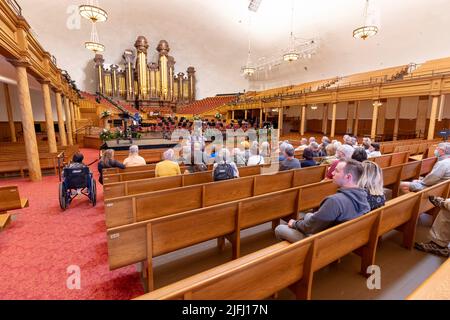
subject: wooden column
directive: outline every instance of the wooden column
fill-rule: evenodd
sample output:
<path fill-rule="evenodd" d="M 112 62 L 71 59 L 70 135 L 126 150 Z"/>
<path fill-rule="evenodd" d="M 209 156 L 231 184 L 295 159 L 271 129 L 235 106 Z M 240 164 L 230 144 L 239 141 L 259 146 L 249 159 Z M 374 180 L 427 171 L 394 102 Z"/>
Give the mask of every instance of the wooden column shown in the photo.
<path fill-rule="evenodd" d="M 264 110 L 264 116 L 266 122 L 268 118 L 268 112 L 266 107 Z"/>
<path fill-rule="evenodd" d="M 432 105 L 430 117 L 428 132 L 428 136 L 427 139 L 429 140 L 433 140 L 434 138 L 435 125 L 437 113 L 438 104 L 439 96 L 433 96 L 432 99 Z"/>
<path fill-rule="evenodd" d="M 333 103 L 332 108 L 332 116 L 331 131 L 330 136 L 332 139 L 335 135 L 336 114 L 336 110 L 337 104 L 335 103 Z"/>
<path fill-rule="evenodd" d="M 73 136 L 75 136 L 76 126 L 76 116 L 74 108 L 74 105 L 72 101 L 70 99 L 69 102 L 69 109 L 71 117 L 72 123 L 72 128 Z"/>
<path fill-rule="evenodd" d="M 249 110 L 245 109 L 244 120 L 246 120 L 248 115 L 248 111 Z"/>
<path fill-rule="evenodd" d="M 401 111 L 401 97 L 399 97 L 398 100 L 396 111 L 396 115 L 394 125 L 393 136 L 393 140 L 396 141 L 398 136 L 399 122 Z"/>
<path fill-rule="evenodd" d="M 377 134 L 382 135 L 384 134 L 385 125 L 386 109 L 387 100 L 382 102 L 384 103 L 380 105 L 378 110 L 377 123 L 377 128 L 376 130 Z"/>
<path fill-rule="evenodd" d="M 322 124 L 322 131 L 325 136 L 327 134 L 328 124 L 328 104 L 324 104 L 323 107 Z"/>
<path fill-rule="evenodd" d="M 374 140 L 376 136 L 377 119 L 378 115 L 378 109 L 380 104 L 378 101 L 374 101 L 373 106 L 372 127 L 371 125 L 371 139 Z"/>
<path fill-rule="evenodd" d="M 41 83 L 43 98 L 44 112 L 45 114 L 48 144 L 50 153 L 57 153 L 56 137 L 55 134 L 53 116 L 51 102 L 49 85 L 50 81 L 42 81 Z"/>
<path fill-rule="evenodd" d="M 27 62 L 17 61 L 12 62 L 16 68 L 18 92 L 19 106 L 21 114 L 25 148 L 30 179 L 33 181 L 38 181 L 42 180 L 42 175 L 40 165 L 38 148 L 34 124 L 34 121 L 32 107 L 28 81 L 27 68 L 29 65 Z"/>
<path fill-rule="evenodd" d="M 232 110 L 232 117 L 231 115 L 233 121 L 235 119 L 234 116 L 234 110 Z"/>
<path fill-rule="evenodd" d="M 355 108 L 355 102 L 353 101 L 347 103 L 347 122 L 346 129 L 347 133 L 349 133 L 353 134 L 353 130 L 354 126 L 353 127 L 354 122 Z"/>
<path fill-rule="evenodd" d="M 357 136 L 359 127 L 358 125 L 359 123 L 359 113 L 360 101 L 356 101 L 355 112 L 354 122 L 353 127 L 353 135 L 356 136 Z"/>
<path fill-rule="evenodd" d="M 262 128 L 263 120 L 263 110 L 261 106 L 260 110 L 259 123 L 259 128 Z"/>
<path fill-rule="evenodd" d="M 61 92 L 57 90 L 55 94 L 56 98 L 56 106 L 58 121 L 58 126 L 60 138 L 61 146 L 67 146 L 67 139 L 65 130 L 64 117 L 63 112 L 62 101 Z"/>
<path fill-rule="evenodd" d="M 11 142 L 17 142 L 16 132 L 15 127 L 13 115 L 11 102 L 10 97 L 9 87 L 7 83 L 3 83 L 4 88 L 5 102 L 7 113 L 8 121 L 10 130 L 11 138 Z"/>
<path fill-rule="evenodd" d="M 426 127 L 427 114 L 429 101 L 429 96 L 419 96 L 417 105 L 416 126 L 415 128 L 416 132 L 421 132 L 425 137 Z"/>
<path fill-rule="evenodd" d="M 281 107 L 282 108 L 278 108 L 278 128 L 280 132 L 280 136 L 284 135 L 283 134 L 282 129 L 283 131 L 283 108 Z"/>
<path fill-rule="evenodd" d="M 64 99 L 64 107 L 65 115 L 67 130 L 67 135 L 68 145 L 73 145 L 73 138 L 72 133 L 73 135 L 71 116 L 70 111 L 69 100 L 66 96 Z"/>
<path fill-rule="evenodd" d="M 302 137 L 305 133 L 306 114 L 306 106 L 304 105 L 300 107 L 302 108 L 301 124 L 300 130 L 300 134 Z"/>

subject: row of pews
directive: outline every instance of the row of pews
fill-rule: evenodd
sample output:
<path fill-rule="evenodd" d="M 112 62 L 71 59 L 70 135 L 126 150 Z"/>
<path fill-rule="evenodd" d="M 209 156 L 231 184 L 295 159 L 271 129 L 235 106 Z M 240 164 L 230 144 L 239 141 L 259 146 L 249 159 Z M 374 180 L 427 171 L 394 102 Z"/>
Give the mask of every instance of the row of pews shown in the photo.
<path fill-rule="evenodd" d="M 283 242 L 240 258 L 240 232 L 245 229 L 271 221 L 274 228 L 283 219 L 293 218 L 301 211 L 317 208 L 324 197 L 334 194 L 338 188 L 330 181 L 322 181 L 327 167 L 321 166 L 294 170 L 267 175 L 262 172 L 269 166 L 255 166 L 253 174 L 236 179 L 219 182 L 199 180 L 194 184 L 186 185 L 182 183 L 183 176 L 189 176 L 192 182 L 204 172 L 174 177 L 138 179 L 145 169 L 128 169 L 110 172 L 104 176 L 120 176 L 135 173 L 134 179 L 121 178 L 104 184 L 109 263 L 111 270 L 138 263 L 148 266 L 143 272 L 149 292 L 154 289 L 152 262 L 155 257 L 206 241 L 216 239 L 219 250 L 223 250 L 227 240 L 232 244 L 233 261 L 144 295 L 142 299 L 220 299 L 224 298 L 249 299 L 259 299 L 267 297 L 286 287 L 292 287 L 299 298 L 311 298 L 312 275 L 315 271 L 351 252 L 356 252 L 362 257 L 361 271 L 375 260 L 376 242 L 382 234 L 395 229 L 403 232 L 405 246 L 410 249 L 413 243 L 418 215 L 423 212 L 437 213 L 427 200 L 429 195 L 448 196 L 449 184 L 442 184 L 426 190 L 419 194 L 412 194 L 398 197 L 398 189 L 400 181 L 415 179 L 430 172 L 436 160 L 432 158 L 409 162 L 409 151 L 372 158 L 383 168 L 384 186 L 392 190 L 392 198 L 386 206 L 354 221 L 336 227 L 300 242 L 304 245 Z M 277 273 L 278 267 L 273 266 L 273 258 L 283 255 L 284 271 L 288 264 L 293 268 L 280 276 L 287 278 L 272 286 L 262 281 L 269 274 Z M 347 237 L 353 233 L 362 239 L 353 239 L 346 244 L 346 240 L 341 241 L 343 248 L 333 251 L 330 240 L 322 242 L 322 238 L 334 239 L 342 234 L 333 232 L 340 229 Z M 203 283 L 214 283 L 212 289 L 204 291 Z M 324 260 L 317 259 L 317 252 L 323 251 Z M 306 267 L 304 276 L 301 266 L 293 266 L 298 262 Z M 231 290 L 245 285 L 246 290 Z M 257 283 L 264 283 L 264 288 L 258 288 Z M 248 276 L 247 271 L 253 276 L 244 281 Z M 213 178 L 211 172 L 204 175 Z M 231 278 L 242 284 L 236 284 Z"/>

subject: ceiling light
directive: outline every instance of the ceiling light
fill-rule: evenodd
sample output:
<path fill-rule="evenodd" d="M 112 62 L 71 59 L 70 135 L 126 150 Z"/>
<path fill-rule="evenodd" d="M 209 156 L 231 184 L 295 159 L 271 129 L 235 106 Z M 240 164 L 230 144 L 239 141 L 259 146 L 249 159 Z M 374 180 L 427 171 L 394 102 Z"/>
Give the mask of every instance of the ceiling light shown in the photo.
<path fill-rule="evenodd" d="M 98 22 L 103 22 L 107 20 L 108 16 L 107 12 L 101 8 L 100 8 L 97 0 L 88 0 L 88 3 L 84 5 L 80 5 L 79 8 L 79 12 L 82 17 L 92 21 L 93 23 Z"/>
<path fill-rule="evenodd" d="M 283 55 L 283 60 L 288 62 L 295 61 L 299 59 L 299 54 L 295 52 L 289 52 Z"/>
<path fill-rule="evenodd" d="M 85 42 L 85 48 L 94 52 L 95 53 L 99 52 L 103 52 L 105 49 L 104 45 L 99 42 L 99 39 L 98 34 L 96 28 L 96 24 L 94 23 L 92 23 L 91 37 L 90 40 L 91 41 Z"/>
<path fill-rule="evenodd" d="M 355 38 L 359 38 L 365 40 L 369 37 L 374 36 L 378 33 L 378 27 L 374 25 L 370 25 L 370 23 L 368 23 L 368 18 L 369 0 L 366 0 L 366 3 L 364 13 L 364 25 L 354 30 L 353 31 L 353 37 Z"/>

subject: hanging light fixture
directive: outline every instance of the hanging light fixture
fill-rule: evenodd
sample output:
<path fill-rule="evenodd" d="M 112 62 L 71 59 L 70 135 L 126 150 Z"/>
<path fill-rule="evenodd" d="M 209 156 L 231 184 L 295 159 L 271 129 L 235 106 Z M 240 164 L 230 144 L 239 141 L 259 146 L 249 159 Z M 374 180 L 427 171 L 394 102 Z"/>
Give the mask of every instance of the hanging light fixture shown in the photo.
<path fill-rule="evenodd" d="M 299 59 L 300 55 L 295 49 L 295 46 L 293 32 L 294 10 L 294 0 L 292 0 L 291 11 L 291 28 L 290 35 L 289 48 L 288 52 L 283 55 L 283 60 L 289 62 L 295 61 Z"/>
<path fill-rule="evenodd" d="M 312 105 L 311 108 L 313 110 L 317 110 L 318 106 L 317 108 L 317 105 Z"/>
<path fill-rule="evenodd" d="M 374 25 L 370 25 L 370 23 L 368 23 L 369 0 L 366 0 L 366 3 L 364 13 L 364 25 L 354 30 L 353 31 L 353 37 L 355 38 L 359 38 L 365 40 L 369 37 L 374 36 L 378 33 L 378 27 Z"/>
<path fill-rule="evenodd" d="M 249 77 L 253 75 L 255 73 L 256 69 L 256 68 L 252 66 L 251 59 L 251 51 L 250 32 L 251 18 L 249 14 L 248 31 L 248 52 L 247 61 L 246 65 L 242 67 L 242 71 L 244 75 Z"/>
<path fill-rule="evenodd" d="M 79 12 L 82 17 L 92 21 L 93 23 L 98 22 L 104 22 L 108 19 L 108 15 L 106 11 L 99 6 L 98 0 L 87 0 L 87 4 L 81 5 L 79 7 Z"/>
<path fill-rule="evenodd" d="M 99 52 L 103 52 L 105 48 L 104 45 L 99 42 L 99 39 L 96 27 L 96 23 L 92 23 L 92 27 L 90 41 L 86 42 L 85 43 L 85 48 L 94 52 L 95 53 Z"/>

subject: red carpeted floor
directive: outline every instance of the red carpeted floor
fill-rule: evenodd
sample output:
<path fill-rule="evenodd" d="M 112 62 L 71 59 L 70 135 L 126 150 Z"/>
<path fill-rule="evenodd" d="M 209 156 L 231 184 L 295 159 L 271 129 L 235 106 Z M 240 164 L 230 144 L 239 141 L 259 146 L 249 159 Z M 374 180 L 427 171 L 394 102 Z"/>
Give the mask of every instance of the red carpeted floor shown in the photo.
<path fill-rule="evenodd" d="M 93 208 L 86 196 L 78 196 L 64 213 L 59 207 L 58 192 L 58 176 L 45 176 L 41 182 L 33 183 L 26 179 L 0 179 L 0 186 L 11 185 L 18 185 L 21 196 L 29 199 L 30 206 L 22 210 L 10 211 L 16 214 L 15 219 L 4 231 L 0 232 L 0 299 L 131 299 L 143 293 L 143 288 L 138 274 L 134 266 L 123 268 L 113 271 L 109 271 L 102 186 L 97 182 L 97 205 Z M 73 283 L 67 269 L 71 266 L 78 266 L 80 271 L 80 289 L 69 289 L 66 282 Z M 89 163 L 97 157 L 98 151 L 90 149 L 82 149 L 85 159 L 84 163 Z M 91 168 L 98 180 L 97 167 L 95 163 Z"/>

